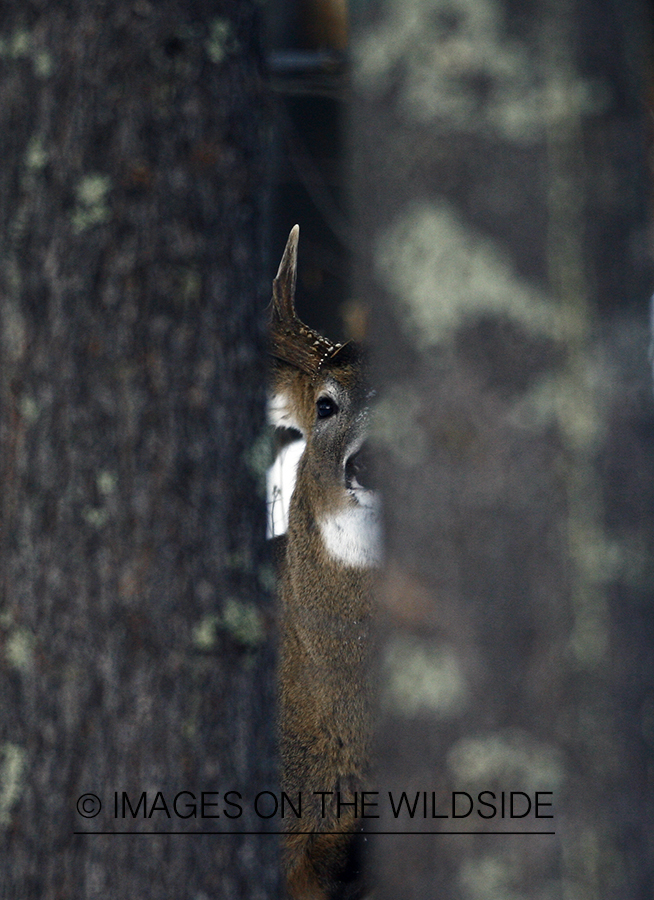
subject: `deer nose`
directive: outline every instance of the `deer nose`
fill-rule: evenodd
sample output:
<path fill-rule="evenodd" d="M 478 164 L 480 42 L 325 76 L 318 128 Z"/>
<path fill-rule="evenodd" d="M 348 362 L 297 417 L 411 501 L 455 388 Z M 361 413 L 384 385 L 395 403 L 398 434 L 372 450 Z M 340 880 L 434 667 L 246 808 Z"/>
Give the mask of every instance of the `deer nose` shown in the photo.
<path fill-rule="evenodd" d="M 369 446 L 366 440 L 359 449 L 348 458 L 345 465 L 345 473 L 346 485 L 348 489 L 356 489 L 375 490 L 372 459 Z"/>

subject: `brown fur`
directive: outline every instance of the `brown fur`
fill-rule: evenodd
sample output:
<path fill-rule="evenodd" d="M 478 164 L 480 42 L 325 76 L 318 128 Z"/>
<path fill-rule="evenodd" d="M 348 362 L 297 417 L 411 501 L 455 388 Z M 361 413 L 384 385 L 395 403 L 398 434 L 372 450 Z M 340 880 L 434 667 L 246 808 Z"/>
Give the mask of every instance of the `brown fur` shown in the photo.
<path fill-rule="evenodd" d="M 295 317 L 294 298 L 298 226 L 291 233 L 274 286 L 271 331 L 272 393 L 283 398 L 289 421 L 302 431 L 308 444 L 299 466 L 297 480 L 289 512 L 289 525 L 280 581 L 281 617 L 281 655 L 279 685 L 279 718 L 283 789 L 292 800 L 301 795 L 302 817 L 285 819 L 284 865 L 288 896 L 294 900 L 333 900 L 360 896 L 362 883 L 356 851 L 356 835 L 361 825 L 351 809 L 337 817 L 334 804 L 327 802 L 324 818 L 316 791 L 340 792 L 342 801 L 351 802 L 353 793 L 365 789 L 370 736 L 370 707 L 369 656 L 371 613 L 371 569 L 340 564 L 326 552 L 318 525 L 321 517 L 354 503 L 345 486 L 344 461 L 349 447 L 363 438 L 366 390 L 362 359 L 356 347 L 335 345 L 311 331 Z M 338 400 L 339 414 L 326 424 L 317 420 L 316 402 L 326 391 Z"/>

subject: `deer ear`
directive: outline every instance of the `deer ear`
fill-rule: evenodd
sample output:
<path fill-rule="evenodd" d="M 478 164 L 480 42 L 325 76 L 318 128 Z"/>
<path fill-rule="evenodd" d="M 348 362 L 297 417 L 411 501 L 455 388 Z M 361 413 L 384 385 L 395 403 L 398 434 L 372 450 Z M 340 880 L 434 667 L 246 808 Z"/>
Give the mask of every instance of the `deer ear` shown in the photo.
<path fill-rule="evenodd" d="M 290 392 L 286 390 L 274 387 L 271 392 L 268 404 L 268 418 L 271 424 L 277 428 L 282 428 L 295 429 L 304 435 L 304 430 L 294 410 L 294 406 Z"/>
<path fill-rule="evenodd" d="M 277 274 L 273 282 L 273 316 L 280 321 L 290 323 L 295 319 L 295 305 L 294 307 L 297 272 L 297 259 L 299 235 L 299 225 L 296 225 L 291 229 Z"/>

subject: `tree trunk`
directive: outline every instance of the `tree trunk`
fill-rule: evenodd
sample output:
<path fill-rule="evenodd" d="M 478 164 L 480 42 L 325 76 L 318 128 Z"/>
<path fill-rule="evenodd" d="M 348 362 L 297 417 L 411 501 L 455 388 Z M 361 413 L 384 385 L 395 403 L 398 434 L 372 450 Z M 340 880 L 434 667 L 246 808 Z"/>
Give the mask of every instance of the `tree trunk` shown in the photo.
<path fill-rule="evenodd" d="M 370 297 L 380 395 L 378 425 L 387 532 L 387 561 L 380 585 L 380 682 L 375 859 L 378 899 L 404 897 L 473 900 L 560 897 L 609 900 L 652 896 L 651 787 L 654 619 L 651 612 L 654 472 L 652 400 L 647 359 L 646 268 L 643 36 L 649 33 L 643 3 L 591 5 L 578 0 L 456 2 L 389 0 L 370 5 L 355 27 L 353 137 L 355 226 L 362 249 L 355 294 Z M 396 808 L 402 791 L 417 804 L 413 817 Z"/>
<path fill-rule="evenodd" d="M 276 890 L 276 840 L 273 836 L 200 834 L 215 831 L 265 831 L 276 827 L 251 813 L 253 795 L 274 786 L 269 571 L 263 562 L 265 516 L 260 486 L 264 456 L 264 308 L 270 293 L 261 280 L 263 169 L 260 63 L 254 2 L 79 2 L 28 4 L 11 1 L 0 12 L 0 236 L 1 390 L 0 661 L 2 713 L 0 740 L 0 825 L 5 861 L 0 867 L 0 895 L 11 899 L 266 897 Z M 241 791 L 241 817 L 228 818 L 225 791 Z M 119 832 L 192 832 L 179 835 L 115 834 Z"/>

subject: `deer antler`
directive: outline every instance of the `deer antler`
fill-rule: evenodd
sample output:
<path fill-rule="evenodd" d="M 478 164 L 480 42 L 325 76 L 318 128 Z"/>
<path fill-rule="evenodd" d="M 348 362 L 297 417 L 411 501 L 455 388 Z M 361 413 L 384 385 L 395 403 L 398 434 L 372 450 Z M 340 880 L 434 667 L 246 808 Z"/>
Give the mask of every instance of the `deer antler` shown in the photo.
<path fill-rule="evenodd" d="M 340 351 L 343 345 L 334 343 L 308 327 L 298 317 L 295 310 L 295 294 L 297 275 L 297 252 L 299 237 L 299 227 L 296 223 L 290 232 L 277 274 L 273 282 L 273 293 L 270 329 L 270 353 L 276 359 L 294 366 L 313 378 L 317 375 L 324 361 L 331 358 Z"/>

